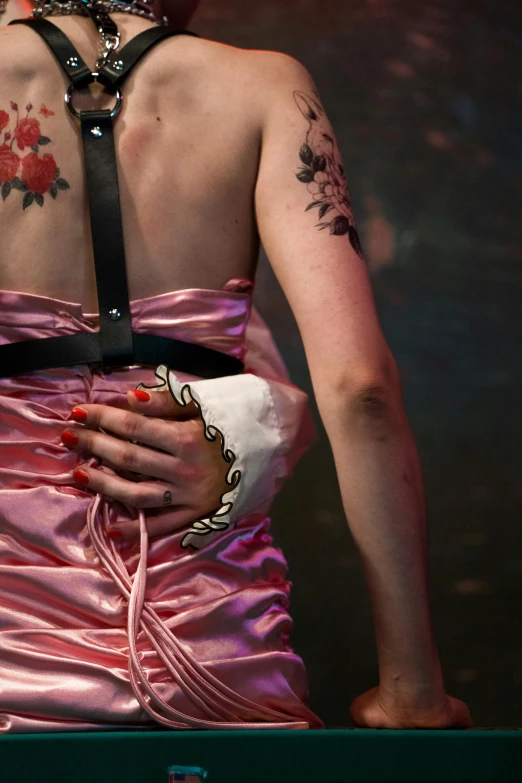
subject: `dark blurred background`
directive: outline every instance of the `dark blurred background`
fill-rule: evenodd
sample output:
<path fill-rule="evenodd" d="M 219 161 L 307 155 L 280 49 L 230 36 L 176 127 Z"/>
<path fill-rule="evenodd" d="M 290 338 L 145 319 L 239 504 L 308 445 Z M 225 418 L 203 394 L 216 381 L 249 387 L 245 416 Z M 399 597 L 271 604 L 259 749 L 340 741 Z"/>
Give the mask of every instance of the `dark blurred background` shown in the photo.
<path fill-rule="evenodd" d="M 401 371 L 406 409 L 421 458 L 427 496 L 430 551 L 430 586 L 434 625 L 447 691 L 468 704 L 476 727 L 522 727 L 522 497 L 521 418 L 522 284 L 522 124 L 521 120 L 522 6 L 515 0 L 301 0 L 204 0 L 190 27 L 203 36 L 242 48 L 277 50 L 299 59 L 312 74 L 339 141 L 383 331 Z M 302 343 L 293 315 L 263 253 L 256 281 L 255 303 L 270 327 L 295 384 L 309 393 L 320 440 L 299 464 L 272 507 L 274 543 L 285 551 L 293 584 L 290 611 L 295 623 L 290 642 L 307 664 L 311 707 L 330 728 L 351 725 L 348 709 L 353 698 L 379 683 L 371 607 L 358 555 L 345 519 L 331 450 L 315 404 Z"/>

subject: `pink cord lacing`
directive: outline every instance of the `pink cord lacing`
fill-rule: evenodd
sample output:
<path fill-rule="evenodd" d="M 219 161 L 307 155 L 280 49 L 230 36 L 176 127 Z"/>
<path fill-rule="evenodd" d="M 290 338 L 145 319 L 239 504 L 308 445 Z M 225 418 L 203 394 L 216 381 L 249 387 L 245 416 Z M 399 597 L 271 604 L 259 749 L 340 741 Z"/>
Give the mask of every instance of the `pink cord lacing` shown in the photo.
<path fill-rule="evenodd" d="M 139 508 L 140 538 L 140 557 L 138 567 L 132 581 L 114 542 L 105 534 L 109 521 L 107 499 L 99 492 L 88 510 L 87 523 L 92 542 L 101 562 L 128 603 L 128 615 L 127 628 L 129 647 L 129 662 L 128 667 L 131 685 L 138 701 L 145 711 L 157 722 L 178 729 L 208 728 L 213 729 L 309 729 L 308 721 L 293 721 L 282 713 L 255 703 L 242 696 L 218 680 L 199 663 L 152 609 L 145 603 L 145 594 L 147 570 L 148 536 L 144 511 Z M 214 720 L 205 720 L 191 717 L 174 709 L 156 694 L 148 681 L 138 658 L 135 640 L 141 627 L 167 669 L 186 696 Z M 151 704 L 163 709 L 170 717 L 160 714 Z M 150 698 L 148 702 L 140 690 L 140 684 Z M 102 502 L 102 514 L 97 513 Z M 173 721 L 172 717 L 184 719 Z M 280 722 L 266 722 L 275 719 Z"/>

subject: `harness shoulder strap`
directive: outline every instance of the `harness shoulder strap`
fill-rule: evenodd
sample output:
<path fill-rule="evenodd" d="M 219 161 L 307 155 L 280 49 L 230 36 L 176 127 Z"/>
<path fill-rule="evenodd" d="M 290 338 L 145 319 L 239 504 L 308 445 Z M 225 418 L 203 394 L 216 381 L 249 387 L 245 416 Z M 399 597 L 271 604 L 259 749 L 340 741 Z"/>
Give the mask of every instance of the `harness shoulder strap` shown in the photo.
<path fill-rule="evenodd" d="M 110 90 L 121 86 L 139 60 L 154 46 L 166 38 L 176 35 L 188 35 L 199 37 L 196 33 L 186 30 L 179 30 L 167 26 L 147 29 L 136 35 L 108 62 L 99 70 L 98 81 Z M 43 38 L 70 79 L 74 88 L 80 89 L 94 81 L 94 76 L 82 58 L 74 45 L 61 29 L 46 19 L 38 18 L 26 18 L 10 21 L 9 25 L 21 24 L 31 27 Z"/>
<path fill-rule="evenodd" d="M 48 338 L 28 341 L 0 347 L 0 377 L 41 369 L 101 360 L 103 368 L 130 366 L 136 364 L 156 365 L 163 363 L 202 377 L 215 377 L 243 372 L 244 364 L 233 357 L 198 345 L 151 335 L 136 334 L 132 332 L 112 119 L 121 107 L 120 88 L 140 59 L 153 47 L 168 37 L 185 34 L 199 37 L 196 33 L 165 27 L 150 28 L 138 34 L 93 75 L 74 45 L 58 27 L 47 19 L 14 19 L 10 24 L 24 24 L 34 29 L 45 41 L 71 81 L 66 100 L 69 110 L 80 120 L 83 143 L 100 319 L 100 333 Z M 109 91 L 118 93 L 115 109 L 76 112 L 71 103 L 72 89 L 85 87 L 97 78 Z M 20 354 L 25 346 L 25 358 Z"/>
<path fill-rule="evenodd" d="M 99 69 L 98 81 L 108 88 L 120 87 L 138 62 L 151 48 L 166 38 L 177 35 L 187 35 L 199 37 L 196 33 L 186 30 L 178 30 L 168 27 L 157 27 L 144 30 L 129 41 L 117 55 Z"/>

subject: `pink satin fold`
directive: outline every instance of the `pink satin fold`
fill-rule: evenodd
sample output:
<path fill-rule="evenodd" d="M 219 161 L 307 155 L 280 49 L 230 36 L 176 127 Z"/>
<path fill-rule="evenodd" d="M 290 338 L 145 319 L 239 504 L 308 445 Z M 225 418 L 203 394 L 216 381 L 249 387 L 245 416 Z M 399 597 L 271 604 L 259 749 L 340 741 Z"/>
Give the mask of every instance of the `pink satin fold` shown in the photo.
<path fill-rule="evenodd" d="M 293 622 L 288 612 L 291 582 L 286 579 L 288 566 L 282 551 L 272 545 L 269 516 L 253 513 L 199 551 L 180 547 L 186 529 L 148 541 L 145 517 L 169 515 L 169 508 L 140 511 L 140 543 L 132 546 L 115 543 L 104 531 L 110 522 L 135 519 L 139 512 L 77 486 L 71 473 L 79 463 L 97 464 L 96 458 L 67 449 L 59 439 L 74 406 L 97 403 L 128 409 L 125 393 L 141 384 L 155 385 L 154 368 L 137 367 L 106 373 L 91 370 L 89 365 L 73 365 L 0 380 L 0 733 L 105 730 L 163 725 L 179 729 L 325 728 L 323 722 L 306 706 L 308 683 L 304 662 L 288 644 Z M 220 290 L 188 289 L 130 302 L 133 330 L 202 344 L 245 360 L 253 286 L 249 280 L 233 279 Z M 83 313 L 80 304 L 17 292 L 0 291 L 0 343 L 98 330 L 98 315 Z M 173 369 L 183 382 L 197 379 Z"/>

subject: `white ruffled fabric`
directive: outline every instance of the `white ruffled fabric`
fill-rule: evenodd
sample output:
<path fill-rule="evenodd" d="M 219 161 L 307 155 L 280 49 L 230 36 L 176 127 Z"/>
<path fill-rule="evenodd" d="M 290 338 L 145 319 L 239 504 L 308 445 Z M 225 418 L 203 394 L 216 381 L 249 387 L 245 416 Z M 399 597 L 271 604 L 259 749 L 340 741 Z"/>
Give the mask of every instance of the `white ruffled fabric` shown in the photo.
<path fill-rule="evenodd" d="M 182 383 L 166 365 L 159 365 L 154 372 L 159 382 L 155 387 L 139 384 L 137 388 L 151 392 L 169 390 L 176 402 L 183 407 L 192 402 L 197 405 L 203 420 L 205 436 L 213 441 L 220 436 L 223 457 L 230 466 L 227 476 L 228 489 L 221 497 L 221 507 L 214 515 L 194 521 L 181 543 L 182 547 L 200 549 L 252 511 L 266 513 L 284 478 L 291 475 L 293 465 L 317 435 L 309 412 L 307 395 L 289 383 L 285 366 L 267 328 L 259 314 L 254 310 L 252 339 L 258 350 L 248 355 L 248 367 L 273 376 L 269 381 L 250 372 L 238 375 Z M 127 631 L 129 642 L 129 676 L 134 693 L 141 706 L 155 721 L 172 728 L 245 729 L 309 729 L 309 721 L 290 719 L 282 712 L 256 704 L 222 683 L 207 670 L 176 637 L 145 600 L 147 572 L 148 537 L 144 510 L 139 510 L 140 536 L 140 557 L 135 576 L 131 578 L 115 544 L 102 534 L 108 523 L 108 505 L 99 493 L 88 512 L 88 530 L 98 556 L 128 604 Z M 140 629 L 144 631 L 166 669 L 183 690 L 191 695 L 212 719 L 194 718 L 175 709 L 159 696 L 148 682 L 137 648 L 137 639 Z"/>
<path fill-rule="evenodd" d="M 257 311 L 253 307 L 249 324 L 248 345 L 248 369 L 254 371 L 232 376 L 181 383 L 174 372 L 165 365 L 158 366 L 155 372 L 159 384 L 152 387 L 141 384 L 136 388 L 151 391 L 169 390 L 177 404 L 183 407 L 192 402 L 198 406 L 204 425 L 205 437 L 213 441 L 220 436 L 223 459 L 230 464 L 226 480 L 230 488 L 221 497 L 221 506 L 214 515 L 196 520 L 182 542 L 184 548 L 191 546 L 198 549 L 210 542 L 213 534 L 228 529 L 244 516 L 254 511 L 266 513 L 285 478 L 291 475 L 294 464 L 316 438 L 316 432 L 309 412 L 307 395 L 290 383 L 286 368 L 267 326 Z M 263 373 L 264 377 L 254 374 L 256 370 Z"/>

